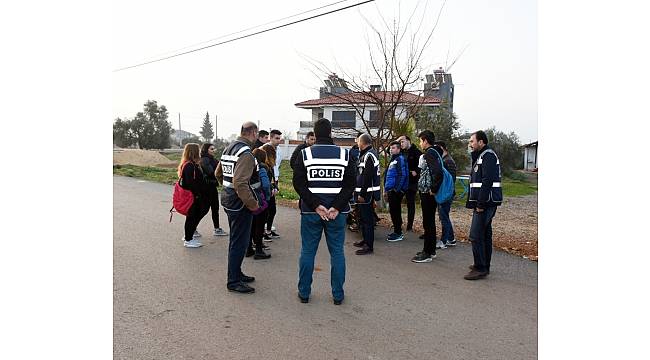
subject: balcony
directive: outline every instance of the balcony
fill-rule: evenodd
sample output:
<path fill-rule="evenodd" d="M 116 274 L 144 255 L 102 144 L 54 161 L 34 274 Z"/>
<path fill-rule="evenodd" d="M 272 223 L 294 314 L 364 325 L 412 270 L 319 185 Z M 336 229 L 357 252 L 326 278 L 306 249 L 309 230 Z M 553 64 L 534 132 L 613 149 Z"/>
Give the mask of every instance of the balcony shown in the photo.
<path fill-rule="evenodd" d="M 300 121 L 300 128 L 313 128 L 313 122 L 311 121 Z"/>

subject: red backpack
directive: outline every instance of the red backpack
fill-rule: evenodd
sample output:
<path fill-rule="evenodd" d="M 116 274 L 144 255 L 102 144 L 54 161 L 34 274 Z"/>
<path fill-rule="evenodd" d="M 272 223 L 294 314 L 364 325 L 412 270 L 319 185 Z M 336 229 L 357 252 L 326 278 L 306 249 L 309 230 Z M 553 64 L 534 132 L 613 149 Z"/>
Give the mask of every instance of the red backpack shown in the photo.
<path fill-rule="evenodd" d="M 173 205 L 170 211 L 170 222 L 171 222 L 174 210 L 179 213 L 183 215 L 187 216 L 192 205 L 194 201 L 194 197 L 193 193 L 189 190 L 182 188 L 180 185 L 184 168 L 189 162 L 186 162 L 181 169 L 181 176 L 174 186 L 173 197 Z M 196 176 L 194 171 L 193 175 L 195 180 Z"/>

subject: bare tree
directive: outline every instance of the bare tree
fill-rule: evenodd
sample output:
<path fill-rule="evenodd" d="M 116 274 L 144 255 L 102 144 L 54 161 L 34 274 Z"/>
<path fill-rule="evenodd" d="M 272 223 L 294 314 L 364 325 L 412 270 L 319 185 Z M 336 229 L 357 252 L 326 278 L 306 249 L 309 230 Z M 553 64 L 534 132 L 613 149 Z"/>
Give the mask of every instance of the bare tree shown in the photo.
<path fill-rule="evenodd" d="M 348 134 L 355 136 L 363 132 L 369 133 L 373 140 L 373 146 L 379 150 L 391 139 L 399 135 L 395 130 L 408 128 L 407 124 L 422 107 L 424 103 L 433 100 L 424 96 L 421 85 L 426 69 L 432 67 L 425 63 L 424 53 L 429 47 L 444 6 L 443 2 L 435 22 L 429 29 L 425 27 L 426 9 L 426 2 L 422 11 L 418 3 L 406 22 L 402 23 L 399 16 L 390 23 L 379 13 L 380 25 L 376 25 L 363 16 L 369 30 L 366 39 L 370 62 L 370 74 L 355 74 L 340 68 L 341 78 L 321 61 L 305 57 L 313 67 L 312 73 L 320 79 L 327 75 L 329 81 L 325 82 L 326 87 L 320 89 L 322 95 L 335 97 L 337 103 L 353 109 L 363 123 L 362 128 L 343 126 Z M 370 108 L 376 112 L 366 118 L 365 114 Z"/>

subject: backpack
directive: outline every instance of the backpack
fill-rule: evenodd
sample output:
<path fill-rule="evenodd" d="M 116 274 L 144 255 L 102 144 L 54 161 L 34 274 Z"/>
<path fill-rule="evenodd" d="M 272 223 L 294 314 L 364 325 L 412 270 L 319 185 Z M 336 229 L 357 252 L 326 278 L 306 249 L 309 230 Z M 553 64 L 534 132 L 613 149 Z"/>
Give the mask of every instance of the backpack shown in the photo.
<path fill-rule="evenodd" d="M 185 189 L 180 186 L 183 171 L 188 162 L 186 162 L 181 169 L 181 176 L 174 186 L 173 196 L 172 201 L 173 205 L 170 211 L 170 223 L 172 219 L 173 212 L 177 212 L 185 216 L 187 216 L 191 207 L 192 207 L 194 201 L 194 197 L 193 193 L 189 190 Z M 194 174 L 193 174 L 196 179 L 195 172 Z"/>
<path fill-rule="evenodd" d="M 253 194 L 258 196 L 257 197 L 259 207 L 257 210 L 253 211 L 252 212 L 253 215 L 258 215 L 268 208 L 268 203 L 265 196 L 263 191 L 257 192 L 257 191 L 253 189 Z"/>
<path fill-rule="evenodd" d="M 439 204 L 447 202 L 453 198 L 454 190 L 454 183 L 453 178 L 449 172 L 444 166 L 443 160 L 435 149 L 433 152 L 437 155 L 443 175 L 443 180 L 438 190 L 434 195 L 437 203 Z M 425 162 L 425 167 L 422 171 L 420 178 L 423 181 L 418 181 L 418 190 L 421 192 L 427 193 L 431 192 L 432 184 L 433 184 L 432 175 L 427 162 Z M 426 153 L 422 156 L 426 156 Z M 426 179 L 422 179 L 424 176 Z M 419 183 L 422 182 L 422 185 Z"/>

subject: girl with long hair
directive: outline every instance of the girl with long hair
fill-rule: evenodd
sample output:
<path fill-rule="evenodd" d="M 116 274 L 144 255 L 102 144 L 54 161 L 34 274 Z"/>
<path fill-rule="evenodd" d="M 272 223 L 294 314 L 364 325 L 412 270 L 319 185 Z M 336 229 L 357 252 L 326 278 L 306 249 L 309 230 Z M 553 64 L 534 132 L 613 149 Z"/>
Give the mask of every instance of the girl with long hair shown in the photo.
<path fill-rule="evenodd" d="M 201 169 L 199 145 L 195 143 L 189 143 L 185 145 L 181 160 L 177 172 L 180 179 L 179 186 L 191 191 L 194 196 L 194 200 L 185 220 L 184 229 L 185 236 L 183 238 L 184 246 L 190 248 L 197 248 L 202 246 L 195 233 L 197 227 L 203 216 L 207 213 L 205 205 L 206 201 L 204 175 Z"/>
<path fill-rule="evenodd" d="M 272 255 L 264 252 L 264 246 L 263 242 L 264 228 L 268 212 L 268 208 L 259 213 L 254 215 L 253 218 L 251 233 L 251 240 L 246 255 L 247 257 L 254 256 L 254 260 L 267 259 Z M 270 173 L 268 165 L 266 164 L 267 156 L 266 152 L 260 148 L 255 148 L 252 153 L 257 160 L 259 165 L 259 174 L 261 185 L 261 190 L 268 202 L 271 196 Z"/>
<path fill-rule="evenodd" d="M 278 187 L 273 170 L 276 162 L 276 157 L 277 153 L 275 148 L 271 143 L 267 143 L 260 148 L 266 152 L 267 158 L 265 163 L 269 168 L 269 176 L 271 183 L 271 199 L 269 200 L 268 215 L 266 221 L 266 231 L 264 235 L 264 241 L 272 241 L 272 238 L 279 238 L 280 236 L 272 230 L 272 226 L 274 218 L 277 212 L 276 203 L 276 195 L 278 191 Z"/>
<path fill-rule="evenodd" d="M 219 214 L 219 208 L 218 183 L 214 173 L 218 163 L 214 156 L 215 146 L 210 143 L 203 143 L 201 150 L 201 160 L 200 165 L 205 176 L 206 186 L 206 204 L 211 211 L 212 218 L 214 229 L 213 236 L 224 236 L 229 235 L 220 227 Z M 206 215 L 208 210 L 206 208 Z"/>

